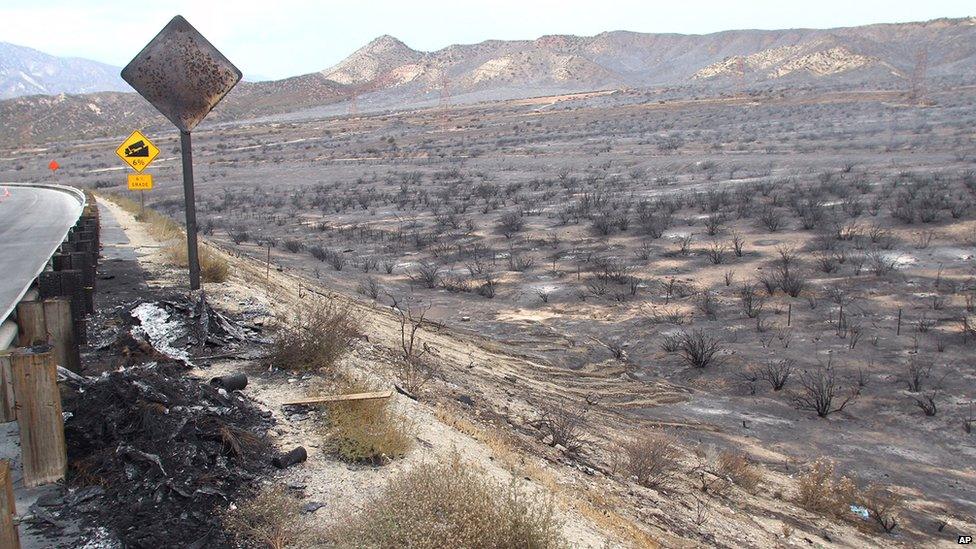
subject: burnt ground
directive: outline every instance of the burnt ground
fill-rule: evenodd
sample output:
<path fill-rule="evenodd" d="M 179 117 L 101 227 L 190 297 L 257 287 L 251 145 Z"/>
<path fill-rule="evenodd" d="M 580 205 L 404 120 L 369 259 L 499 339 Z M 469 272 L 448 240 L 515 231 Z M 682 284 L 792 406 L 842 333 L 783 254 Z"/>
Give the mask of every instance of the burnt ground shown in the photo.
<path fill-rule="evenodd" d="M 103 255 L 99 268 L 97 311 L 89 323 L 89 345 L 84 354 L 84 375 L 61 383 L 69 466 L 67 482 L 43 494 L 21 520 L 30 530 L 30 547 L 62 547 L 86 544 L 104 547 L 221 547 L 231 545 L 221 526 L 218 510 L 235 498 L 245 497 L 272 471 L 271 461 L 277 454 L 267 438 L 267 431 L 275 424 L 271 416 L 238 392 L 230 393 L 188 373 L 190 356 L 212 354 L 215 347 L 226 349 L 236 347 L 214 321 L 208 333 L 201 336 L 199 310 L 219 320 L 214 310 L 184 296 L 149 286 L 133 252 L 123 247 L 128 240 L 110 215 L 104 216 Z M 162 331 L 153 312 L 167 312 Z M 255 346 L 255 342 L 244 340 L 240 346 Z"/>
<path fill-rule="evenodd" d="M 514 424 L 531 424 L 541 401 L 571 405 L 597 400 L 605 415 L 591 420 L 593 460 L 611 463 L 618 439 L 647 426 L 691 424 L 713 434 L 682 433 L 682 440 L 695 447 L 741 448 L 767 469 L 792 476 L 806 462 L 825 456 L 862 481 L 888 485 L 908 501 L 909 512 L 889 542 L 948 538 L 941 522 L 971 524 L 974 488 L 972 421 L 972 339 L 963 332 L 963 320 L 974 311 L 975 179 L 972 88 L 932 89 L 924 102 L 913 102 L 897 91 L 690 98 L 686 101 L 658 101 L 631 93 L 584 99 L 543 98 L 430 111 L 406 111 L 300 121 L 262 121 L 201 133 L 197 142 L 198 212 L 206 237 L 230 252 L 264 261 L 270 245 L 273 264 L 305 285 L 322 285 L 365 310 L 384 311 L 393 300 L 431 308 L 429 318 L 444 327 L 444 334 L 425 334 L 433 349 L 464 367 L 450 375 L 463 390 Z M 60 181 L 117 191 L 123 182 L 111 139 L 53 145 L 47 152 L 65 156 Z M 803 370 L 816 371 L 829 362 L 845 392 L 856 385 L 860 395 L 852 405 L 824 420 L 795 406 Z M 152 166 L 159 186 L 146 199 L 176 220 L 182 219 L 176 136 L 153 136 L 165 153 Z M 692 368 L 662 346 L 675 333 L 700 330 L 720 340 L 725 360 L 708 368 Z M 787 249 L 795 250 L 805 286 L 796 296 L 760 287 Z M 11 151 L 0 160 L 0 176 L 40 180 L 49 175 L 26 160 L 31 151 Z M 755 376 L 759 367 L 791 360 L 795 371 L 784 391 L 774 391 Z M 759 319 L 748 316 L 739 293 L 749 286 L 766 302 Z M 921 391 L 905 382 L 913 366 L 926 373 Z M 939 406 L 933 416 L 916 404 L 930 395 Z M 507 348 L 509 357 L 490 356 L 479 348 Z M 265 287 L 263 266 L 248 290 Z M 741 257 L 731 251 L 736 235 L 745 242 Z M 441 279 L 425 281 L 424 264 Z M 490 276 L 496 291 L 483 291 Z M 383 329 L 399 328 L 386 317 Z M 673 281 L 684 290 L 670 295 Z"/>

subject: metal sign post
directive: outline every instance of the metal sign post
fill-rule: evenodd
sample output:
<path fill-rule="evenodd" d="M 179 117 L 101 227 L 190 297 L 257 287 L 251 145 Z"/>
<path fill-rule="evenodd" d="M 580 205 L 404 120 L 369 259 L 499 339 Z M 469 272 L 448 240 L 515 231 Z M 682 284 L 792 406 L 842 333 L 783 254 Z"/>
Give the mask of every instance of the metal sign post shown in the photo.
<path fill-rule="evenodd" d="M 197 230 L 192 159 L 191 137 L 190 131 L 180 131 L 184 194 L 185 198 L 185 217 L 186 221 L 188 261 L 191 290 L 198 289 L 200 284 L 200 271 L 197 241 L 196 236 Z"/>
<path fill-rule="evenodd" d="M 200 289 L 200 277 L 190 133 L 242 78 L 242 73 L 181 16 L 175 16 L 160 32 L 122 71 L 121 76 L 127 82 L 180 130 L 186 219 L 187 249 L 191 290 Z"/>

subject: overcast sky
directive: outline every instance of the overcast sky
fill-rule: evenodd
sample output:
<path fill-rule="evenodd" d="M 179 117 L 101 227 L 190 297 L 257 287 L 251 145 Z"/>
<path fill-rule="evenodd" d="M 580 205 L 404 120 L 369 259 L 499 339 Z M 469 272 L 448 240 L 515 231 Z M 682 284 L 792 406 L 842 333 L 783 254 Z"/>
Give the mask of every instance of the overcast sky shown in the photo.
<path fill-rule="evenodd" d="M 55 55 L 86 57 L 122 67 L 176 14 L 183 15 L 246 74 L 278 78 L 326 69 L 380 34 L 391 34 L 415 49 L 430 51 L 455 43 L 474 43 L 489 39 L 532 39 L 548 34 L 591 35 L 610 30 L 701 34 L 731 29 L 826 28 L 874 23 L 916 21 L 944 17 L 976 16 L 974 0 L 818 0 L 814 1 L 768 0 L 588 0 L 496 0 L 492 1 L 348 0 L 344 2 L 288 0 L 133 0 L 123 1 L 81 0 L 3 0 L 0 4 L 0 40 L 30 47 Z"/>

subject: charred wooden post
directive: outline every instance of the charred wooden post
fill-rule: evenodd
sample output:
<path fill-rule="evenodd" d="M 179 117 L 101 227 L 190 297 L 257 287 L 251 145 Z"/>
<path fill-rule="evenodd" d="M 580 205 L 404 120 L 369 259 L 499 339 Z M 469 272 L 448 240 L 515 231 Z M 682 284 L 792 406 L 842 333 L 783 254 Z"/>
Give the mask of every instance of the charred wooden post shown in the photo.
<path fill-rule="evenodd" d="M 44 315 L 43 303 L 39 301 L 23 301 L 18 304 L 16 309 L 18 329 L 18 346 L 25 347 L 47 343 L 48 339 L 48 335 Z"/>
<path fill-rule="evenodd" d="M 10 356 L 23 462 L 25 486 L 32 487 L 52 483 L 65 478 L 67 462 L 63 419 L 60 395 L 57 383 L 57 367 L 52 345 L 16 349 Z"/>
<path fill-rule="evenodd" d="M 81 362 L 79 348 L 75 336 L 75 330 L 70 301 L 65 297 L 44 300 L 43 305 L 45 322 L 50 339 L 54 347 L 57 364 L 74 372 L 81 372 Z"/>
<path fill-rule="evenodd" d="M 83 284 L 81 271 L 76 269 L 70 269 L 61 271 L 45 271 L 41 273 L 38 280 L 40 298 L 45 299 L 56 297 L 68 297 L 71 301 L 72 316 L 75 328 L 75 340 L 77 344 L 83 345 L 87 342 L 85 314 L 88 309 L 87 298 Z"/>
<path fill-rule="evenodd" d="M 12 374 L 9 353 L 5 354 L 0 354 L 0 423 L 7 423 L 16 420 L 15 398 L 13 388 Z"/>
<path fill-rule="evenodd" d="M 13 520 L 16 513 L 15 500 L 12 483 L 12 478 L 10 462 L 6 460 L 0 460 L 0 547 L 12 549 L 20 549 L 20 545 L 17 527 Z"/>

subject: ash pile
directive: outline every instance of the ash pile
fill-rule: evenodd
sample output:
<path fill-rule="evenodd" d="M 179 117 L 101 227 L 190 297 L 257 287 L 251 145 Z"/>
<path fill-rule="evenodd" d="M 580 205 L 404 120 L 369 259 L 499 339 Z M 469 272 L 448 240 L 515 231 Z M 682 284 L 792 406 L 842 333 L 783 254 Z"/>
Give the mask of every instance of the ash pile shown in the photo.
<path fill-rule="evenodd" d="M 241 320 L 234 320 L 212 307 L 202 292 L 154 301 L 139 301 L 119 306 L 116 310 L 99 315 L 88 340 L 94 342 L 93 352 L 87 355 L 89 361 L 110 369 L 133 365 L 149 359 L 175 359 L 190 362 L 191 358 L 218 349 L 223 356 L 234 355 L 246 356 L 255 346 L 270 343 L 262 334 L 263 328 L 254 318 L 267 315 L 267 311 L 251 310 L 244 313 Z"/>
<path fill-rule="evenodd" d="M 70 375 L 61 385 L 69 468 L 66 492 L 34 508 L 34 523 L 54 530 L 66 524 L 80 524 L 88 535 L 108 532 L 115 541 L 102 545 L 128 547 L 230 547 L 230 540 L 221 527 L 219 513 L 230 501 L 252 492 L 272 470 L 272 460 L 280 455 L 266 439 L 274 420 L 241 394 L 188 375 L 188 348 L 218 338 L 247 338 L 246 330 L 205 306 L 203 315 L 209 319 L 209 330 L 201 336 L 199 309 L 157 303 L 141 303 L 129 310 L 130 323 L 114 332 L 113 351 L 126 353 L 123 367 L 95 378 Z"/>

